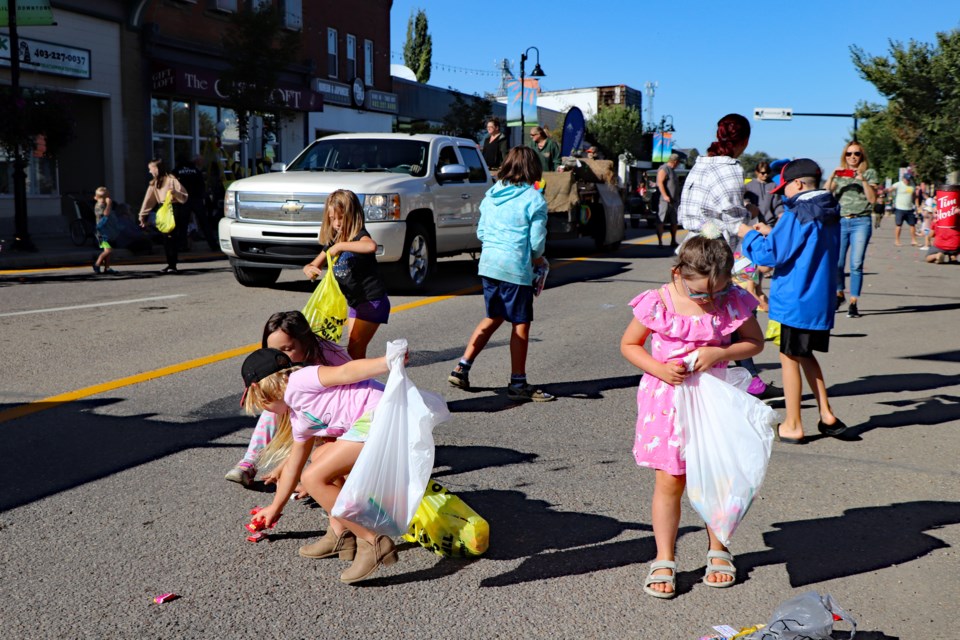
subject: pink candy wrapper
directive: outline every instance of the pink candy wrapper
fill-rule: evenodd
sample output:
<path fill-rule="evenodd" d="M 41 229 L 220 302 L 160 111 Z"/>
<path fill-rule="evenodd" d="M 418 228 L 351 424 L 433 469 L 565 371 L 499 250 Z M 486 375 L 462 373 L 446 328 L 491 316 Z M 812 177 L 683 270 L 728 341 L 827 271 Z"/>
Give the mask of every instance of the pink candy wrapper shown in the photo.
<path fill-rule="evenodd" d="M 162 604 L 173 600 L 179 598 L 178 594 L 170 593 L 166 593 L 155 597 L 153 601 L 157 604 Z"/>

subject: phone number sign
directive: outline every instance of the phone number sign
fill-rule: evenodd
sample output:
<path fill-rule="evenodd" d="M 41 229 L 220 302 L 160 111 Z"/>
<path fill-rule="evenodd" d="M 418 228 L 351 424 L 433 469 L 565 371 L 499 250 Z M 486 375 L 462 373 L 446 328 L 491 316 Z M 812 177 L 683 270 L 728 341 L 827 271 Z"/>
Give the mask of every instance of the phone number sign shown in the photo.
<path fill-rule="evenodd" d="M 91 54 L 90 50 L 71 47 L 25 38 L 19 38 L 18 56 L 21 69 L 57 75 L 86 79 L 91 79 Z M 0 66 L 10 67 L 11 63 L 10 39 L 7 34 L 0 34 Z"/>

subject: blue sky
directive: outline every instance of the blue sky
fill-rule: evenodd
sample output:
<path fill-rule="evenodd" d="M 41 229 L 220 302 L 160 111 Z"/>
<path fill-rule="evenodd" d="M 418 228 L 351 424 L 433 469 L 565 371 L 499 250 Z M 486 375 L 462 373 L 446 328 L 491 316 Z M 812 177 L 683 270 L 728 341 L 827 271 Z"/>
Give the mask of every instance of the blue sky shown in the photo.
<path fill-rule="evenodd" d="M 544 90 L 623 84 L 642 90 L 647 81 L 660 83 L 654 99 L 654 118 L 672 115 L 678 146 L 706 149 L 716 131 L 716 121 L 726 113 L 737 112 L 751 118 L 753 131 L 748 152 L 764 151 L 775 157 L 811 157 L 827 171 L 835 167 L 852 125 L 852 118 L 795 117 L 792 121 L 753 121 L 755 107 L 789 107 L 800 113 L 851 113 L 858 101 L 885 102 L 872 86 L 858 76 L 852 64 L 848 47 L 856 44 L 872 54 L 887 54 L 890 40 L 934 42 L 936 32 L 960 28 L 960 14 L 945 8 L 954 3 L 941 0 L 830 2 L 788 3 L 725 3 L 714 0 L 689 0 L 677 3 L 642 0 L 611 0 L 587 2 L 531 2 L 526 0 L 471 2 L 448 0 L 394 0 L 391 19 L 391 50 L 401 53 L 411 11 L 420 7 L 426 12 L 433 41 L 433 63 L 463 70 L 434 69 L 429 84 L 479 94 L 495 91 L 499 83 L 495 62 L 506 57 L 517 74 L 521 52 L 536 45 L 546 77 L 540 83 Z"/>

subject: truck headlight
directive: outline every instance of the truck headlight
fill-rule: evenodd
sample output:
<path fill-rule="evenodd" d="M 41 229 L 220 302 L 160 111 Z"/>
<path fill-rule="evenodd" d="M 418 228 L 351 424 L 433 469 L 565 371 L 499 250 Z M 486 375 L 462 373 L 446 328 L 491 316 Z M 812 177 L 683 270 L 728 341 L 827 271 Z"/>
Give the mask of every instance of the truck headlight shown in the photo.
<path fill-rule="evenodd" d="M 371 194 L 364 197 L 364 216 L 366 221 L 378 221 L 397 220 L 401 219 L 400 200 L 399 194 Z"/>
<path fill-rule="evenodd" d="M 236 204 L 236 191 L 227 191 L 224 198 L 224 217 L 238 219 Z"/>

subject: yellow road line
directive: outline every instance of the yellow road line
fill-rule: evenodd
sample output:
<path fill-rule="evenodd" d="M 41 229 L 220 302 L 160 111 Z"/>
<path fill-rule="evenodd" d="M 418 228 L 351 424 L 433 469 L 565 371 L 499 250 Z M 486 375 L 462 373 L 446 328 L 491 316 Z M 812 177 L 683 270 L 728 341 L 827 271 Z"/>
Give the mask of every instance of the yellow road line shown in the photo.
<path fill-rule="evenodd" d="M 252 344 L 172 365 L 71 391 L 22 404 L 0 412 L 0 424 L 81 399 L 184 371 L 247 354 L 258 348 L 259 344 Z M 392 309 L 391 314 L 397 313 L 440 302 L 481 290 L 481 286 L 472 286 L 447 294 L 431 297 L 396 306 Z M 554 269 L 576 262 L 589 260 L 591 256 L 563 259 L 550 267 Z M 627 242 L 629 244 L 646 244 L 648 239 Z"/>

